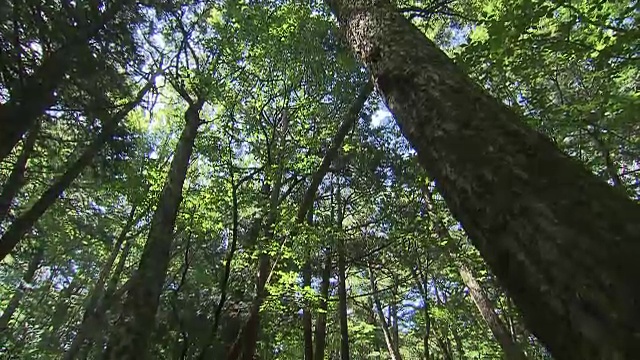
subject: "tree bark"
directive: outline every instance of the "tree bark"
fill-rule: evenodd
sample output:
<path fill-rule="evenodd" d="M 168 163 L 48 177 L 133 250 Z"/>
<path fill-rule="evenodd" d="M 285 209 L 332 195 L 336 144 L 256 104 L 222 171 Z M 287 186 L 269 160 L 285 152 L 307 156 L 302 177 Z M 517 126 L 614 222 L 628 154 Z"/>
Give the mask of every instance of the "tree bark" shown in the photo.
<path fill-rule="evenodd" d="M 324 266 L 322 272 L 322 278 L 320 288 L 320 300 L 319 309 L 316 322 L 315 335 L 315 358 L 318 360 L 324 360 L 324 357 L 326 345 L 326 330 L 327 314 L 329 294 L 330 283 L 332 264 L 330 248 L 326 248 L 325 253 Z"/>
<path fill-rule="evenodd" d="M 153 87 L 153 77 L 137 94 L 135 99 L 130 102 L 119 111 L 103 121 L 103 128 L 100 133 L 84 151 L 77 160 L 70 164 L 68 168 L 40 197 L 30 209 L 13 221 L 7 230 L 0 239 L 0 261 L 12 251 L 26 233 L 30 231 L 33 226 L 57 199 L 71 184 L 91 162 L 101 149 L 106 141 L 111 137 L 116 129 L 119 122 L 123 120 L 131 110 L 135 108 L 146 94 Z"/>
<path fill-rule="evenodd" d="M 44 256 L 44 249 L 40 246 L 35 252 L 24 274 L 21 282 L 16 289 L 14 294 L 5 308 L 0 318 L 0 336 L 4 335 L 8 328 L 9 323 L 13 315 L 18 308 L 19 305 L 27 290 L 27 285 L 32 282 L 36 271 L 37 271 L 41 264 Z"/>
<path fill-rule="evenodd" d="M 201 97 L 194 101 L 188 99 L 189 105 L 184 115 L 186 123 L 178 142 L 168 175 L 152 220 L 148 238 L 143 251 L 138 268 L 133 276 L 119 317 L 110 334 L 108 344 L 103 357 L 110 360 L 145 359 L 148 355 L 148 341 L 155 326 L 156 314 L 169 263 L 175 223 L 182 199 L 182 190 L 201 119 L 199 114 L 206 100 Z"/>
<path fill-rule="evenodd" d="M 472 81 L 416 27 L 395 10 L 387 0 L 328 0 L 353 49 L 368 68 L 376 86 L 396 119 L 404 135 L 416 150 L 420 163 L 436 181 L 439 190 L 453 214 L 461 223 L 475 245 L 521 311 L 529 327 L 557 359 L 634 359 L 640 351 L 640 289 L 636 285 L 640 272 L 637 261 L 640 256 L 640 207 L 589 172 L 580 164 L 562 153 L 547 138 L 530 128 L 509 108 L 489 95 Z"/>
<path fill-rule="evenodd" d="M 2 223 L 9 214 L 13 200 L 25 183 L 25 174 L 27 166 L 27 163 L 33 151 L 40 129 L 39 122 L 38 121 L 30 131 L 24 142 L 22 150 L 16 162 L 13 167 L 9 177 L 3 186 L 0 196 L 0 223 Z"/>
<path fill-rule="evenodd" d="M 513 340 L 504 324 L 495 312 L 493 305 L 482 289 L 480 285 L 473 276 L 470 270 L 464 264 L 460 264 L 458 268 L 460 275 L 468 289 L 470 294 L 480 313 L 503 350 L 504 354 L 506 360 L 526 360 L 527 358 L 518 345 Z"/>

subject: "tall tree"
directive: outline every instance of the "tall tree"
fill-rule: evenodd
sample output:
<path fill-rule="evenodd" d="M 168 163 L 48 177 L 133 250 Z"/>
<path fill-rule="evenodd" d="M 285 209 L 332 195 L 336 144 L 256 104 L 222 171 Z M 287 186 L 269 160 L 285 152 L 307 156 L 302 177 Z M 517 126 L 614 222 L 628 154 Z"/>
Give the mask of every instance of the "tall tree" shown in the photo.
<path fill-rule="evenodd" d="M 337 1 L 329 2 L 351 46 L 370 71 L 374 82 L 407 138 L 416 150 L 421 164 L 433 176 L 451 211 L 461 223 L 484 258 L 522 311 L 530 328 L 558 358 L 633 358 L 639 349 L 640 311 L 634 304 L 640 301 L 640 291 L 633 285 L 638 275 L 635 259 L 640 253 L 637 235 L 640 231 L 640 208 L 562 153 L 548 139 L 526 126 L 514 112 L 488 95 L 476 85 L 441 51 L 387 1 Z"/>
<path fill-rule="evenodd" d="M 105 143 L 113 137 L 118 125 L 133 109 L 137 107 L 146 95 L 154 85 L 155 74 L 138 92 L 133 100 L 127 103 L 120 111 L 110 114 L 106 111 L 102 112 L 103 129 L 77 159 L 71 162 L 65 172 L 60 176 L 51 184 L 34 204 L 31 208 L 22 214 L 12 222 L 10 226 L 0 239 L 0 260 L 8 255 L 25 235 L 58 198 L 73 182 L 92 161 L 103 147 Z"/>
<path fill-rule="evenodd" d="M 153 217 L 149 234 L 139 265 L 127 292 L 122 311 L 114 328 L 111 332 L 108 345 L 104 353 L 104 359 L 138 359 L 147 357 L 150 333 L 149 328 L 155 324 L 156 314 L 170 259 L 175 222 L 182 199 L 182 191 L 195 141 L 201 122 L 200 112 L 206 100 L 203 94 L 199 94 L 194 100 L 184 89 L 180 88 L 178 90 L 189 104 L 184 114 L 185 124 L 176 148 L 175 154 L 170 166 L 169 172 Z"/>

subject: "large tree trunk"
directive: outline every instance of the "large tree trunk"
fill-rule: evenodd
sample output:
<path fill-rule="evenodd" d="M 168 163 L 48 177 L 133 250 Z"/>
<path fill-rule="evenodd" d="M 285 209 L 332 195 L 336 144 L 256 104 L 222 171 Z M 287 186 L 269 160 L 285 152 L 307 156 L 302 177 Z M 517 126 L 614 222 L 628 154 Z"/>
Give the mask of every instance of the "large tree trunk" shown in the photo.
<path fill-rule="evenodd" d="M 8 324 L 19 305 L 27 290 L 27 287 L 33 280 L 35 273 L 39 268 L 44 256 L 44 249 L 40 246 L 35 252 L 19 285 L 16 289 L 14 294 L 0 316 L 0 336 L 4 335 L 6 330 L 8 329 Z"/>
<path fill-rule="evenodd" d="M 129 232 L 136 222 L 135 214 L 137 207 L 135 204 L 131 209 L 127 220 L 120 232 L 111 250 L 111 252 L 107 260 L 104 264 L 99 274 L 98 279 L 91 292 L 86 303 L 85 310 L 78 329 L 71 344 L 65 353 L 63 359 L 67 360 L 71 360 L 76 358 L 85 341 L 99 325 L 99 318 L 104 315 L 99 313 L 103 307 L 105 286 L 122 246 L 126 239 Z"/>
<path fill-rule="evenodd" d="M 110 334 L 108 345 L 104 353 L 104 358 L 112 360 L 143 359 L 148 356 L 148 341 L 155 326 L 155 318 L 169 263 L 175 223 L 182 199 L 182 191 L 195 141 L 201 121 L 199 113 L 205 102 L 202 97 L 194 101 L 189 101 L 189 106 L 185 113 L 185 119 L 186 123 L 178 142 L 168 175 L 152 220 L 148 238 L 143 251 L 138 268 L 133 276 L 119 317 Z"/>
<path fill-rule="evenodd" d="M 504 324 L 495 312 L 494 307 L 490 300 L 486 295 L 468 268 L 464 264 L 460 264 L 458 268 L 462 279 L 469 290 L 469 292 L 481 315 L 489 327 L 494 336 L 502 348 L 506 360 L 526 360 L 527 358 L 523 352 L 513 340 Z"/>
<path fill-rule="evenodd" d="M 8 216 L 14 199 L 25 183 L 25 174 L 27 166 L 27 163 L 33 151 L 40 128 L 38 121 L 31 130 L 25 140 L 20 154 L 16 162 L 13 167 L 9 177 L 3 185 L 0 195 L 0 224 Z"/>
<path fill-rule="evenodd" d="M 320 300 L 319 309 L 316 322 L 315 335 L 315 358 L 318 360 L 324 360 L 324 357 L 326 345 L 326 332 L 327 314 L 329 294 L 330 283 L 332 264 L 330 247 L 325 250 L 325 255 L 324 264 L 322 272 L 322 278 L 320 288 Z"/>
<path fill-rule="evenodd" d="M 640 290 L 636 284 L 640 274 L 637 260 L 640 256 L 640 207 L 587 171 L 584 167 L 561 152 L 546 138 L 530 128 L 511 110 L 477 86 L 440 50 L 385 0 L 329 0 L 352 47 L 368 68 L 377 87 L 406 137 L 416 150 L 420 163 L 436 181 L 438 189 L 455 217 L 460 221 L 475 245 L 522 312 L 528 325 L 558 359 L 634 359 L 640 351 Z"/>
<path fill-rule="evenodd" d="M 101 149 L 106 141 L 111 138 L 118 125 L 140 102 L 153 85 L 153 77 L 137 94 L 135 99 L 129 103 L 116 113 L 103 120 L 103 128 L 100 133 L 74 162 L 70 164 L 66 171 L 45 191 L 29 210 L 22 214 L 15 220 L 11 224 L 0 240 L 0 260 L 4 259 L 5 256 L 11 252 L 25 234 L 30 231 L 33 226 L 57 199 L 71 184 L 91 162 Z"/>

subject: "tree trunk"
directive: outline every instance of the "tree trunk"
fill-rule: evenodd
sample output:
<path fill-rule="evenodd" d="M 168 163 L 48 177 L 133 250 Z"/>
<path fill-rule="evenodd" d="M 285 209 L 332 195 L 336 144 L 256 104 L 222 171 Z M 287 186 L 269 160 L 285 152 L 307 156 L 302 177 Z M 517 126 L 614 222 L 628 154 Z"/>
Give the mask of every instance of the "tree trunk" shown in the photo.
<path fill-rule="evenodd" d="M 312 319 L 310 306 L 308 300 L 304 298 L 303 317 L 302 321 L 303 323 L 304 353 L 304 360 L 313 360 L 313 339 L 312 335 L 313 331 L 312 326 Z M 303 267 L 303 288 L 311 288 L 311 266 L 308 260 Z"/>
<path fill-rule="evenodd" d="M 322 272 L 322 278 L 320 288 L 320 301 L 315 330 L 315 358 L 318 360 L 324 360 L 324 357 L 326 345 L 326 330 L 327 314 L 329 294 L 330 283 L 332 264 L 331 255 L 331 251 L 328 247 L 325 251 L 325 260 Z"/>
<path fill-rule="evenodd" d="M 25 183 L 25 174 L 28 161 L 34 148 L 34 146 L 40 130 L 39 121 L 35 125 L 30 131 L 24 143 L 22 150 L 17 160 L 12 169 L 10 176 L 3 185 L 1 194 L 0 195 L 0 223 L 2 223 L 9 214 L 12 203 L 15 197 Z"/>
<path fill-rule="evenodd" d="M 26 272 L 24 274 L 21 282 L 17 288 L 14 294 L 5 308 L 0 317 L 0 335 L 4 335 L 8 329 L 8 325 L 13 315 L 18 308 L 19 305 L 27 290 L 26 285 L 30 284 L 33 280 L 35 273 L 39 268 L 44 256 L 44 249 L 40 246 L 36 251 L 28 265 Z"/>
<path fill-rule="evenodd" d="M 393 281 L 394 281 L 392 293 L 392 302 L 390 305 L 391 332 L 393 341 L 392 343 L 394 347 L 394 351 L 398 356 L 399 360 L 399 346 L 400 348 L 399 339 L 398 312 L 397 305 L 398 279 L 393 275 Z"/>
<path fill-rule="evenodd" d="M 372 295 L 371 295 L 374 303 L 376 312 L 379 319 L 379 323 L 382 329 L 385 341 L 389 355 L 392 360 L 402 360 L 397 346 L 394 342 L 394 336 L 389 328 L 388 324 L 386 320 L 379 297 L 378 290 L 375 279 L 372 266 L 369 264 L 369 277 Z M 390 317 L 391 322 L 393 321 L 391 315 Z"/>
<path fill-rule="evenodd" d="M 348 324 L 347 292 L 346 287 L 346 269 L 345 246 L 345 242 L 341 233 L 338 240 L 338 286 L 339 308 L 339 316 L 341 340 L 340 339 L 341 349 L 341 360 L 350 360 Z M 341 196 L 341 188 L 339 184 L 336 193 L 337 219 L 337 227 L 342 229 L 343 215 Z"/>
<path fill-rule="evenodd" d="M 99 302 L 98 307 L 93 313 L 95 317 L 95 325 L 90 330 L 86 340 L 85 350 L 80 352 L 77 358 L 81 359 L 86 358 L 93 344 L 99 342 L 100 346 L 100 353 L 105 346 L 103 335 L 109 326 L 109 313 L 115 301 L 119 300 L 126 287 L 126 284 L 118 290 L 118 284 L 122 276 L 126 262 L 136 239 L 129 239 L 122 250 L 119 258 L 104 292 L 103 299 Z"/>
<path fill-rule="evenodd" d="M 305 297 L 303 300 L 303 316 L 302 320 L 303 324 L 304 353 L 305 360 L 313 360 L 314 356 L 313 347 L 313 328 L 310 301 Z M 302 270 L 303 286 L 304 289 L 310 289 L 311 287 L 312 272 L 310 260 L 307 258 Z M 313 227 L 313 207 L 311 207 L 307 213 L 307 221 L 309 226 Z M 307 253 L 305 256 L 309 256 Z"/>
<path fill-rule="evenodd" d="M 227 355 L 227 360 L 237 360 L 241 353 L 243 360 L 252 360 L 255 355 L 259 333 L 261 320 L 260 308 L 268 295 L 266 290 L 266 286 L 271 276 L 271 257 L 267 252 L 263 252 L 259 255 L 258 266 L 258 273 L 256 279 L 256 297 L 252 305 L 249 318 L 238 334 Z M 268 165 L 276 165 L 272 186 L 270 190 L 267 218 L 264 226 L 265 232 L 265 243 L 274 239 L 274 231 L 278 214 L 284 169 L 283 168 L 284 162 L 280 154 L 285 144 L 285 137 L 288 127 L 288 121 L 286 111 L 282 115 L 281 123 L 283 127 L 274 131 L 270 150 L 273 157 L 270 156 Z"/>
<path fill-rule="evenodd" d="M 31 208 L 14 220 L 0 239 L 0 262 L 8 254 L 12 251 L 26 233 L 30 231 L 33 226 L 57 199 L 71 184 L 91 162 L 101 149 L 106 141 L 112 136 L 117 127 L 118 123 L 124 119 L 130 111 L 136 107 L 153 85 L 153 77 L 138 93 L 133 101 L 130 102 L 119 111 L 103 121 L 103 128 L 100 133 L 83 152 L 77 160 L 70 164 L 68 168 L 40 197 Z"/>
<path fill-rule="evenodd" d="M 72 297 L 78 294 L 79 290 L 83 287 L 80 274 L 75 274 L 69 285 L 62 290 L 57 303 L 55 307 L 46 332 L 41 338 L 40 343 L 41 348 L 54 352 L 58 352 L 61 346 L 60 340 L 61 336 L 64 332 L 63 327 L 69 319 L 69 309 L 72 305 Z"/>
<path fill-rule="evenodd" d="M 148 355 L 148 341 L 155 326 L 155 317 L 169 264 L 175 223 L 182 198 L 182 191 L 195 141 L 201 121 L 199 113 L 205 102 L 204 98 L 199 98 L 195 101 L 189 101 L 189 106 L 185 113 L 185 119 L 186 123 L 178 142 L 168 175 L 152 220 L 148 238 L 143 251 L 138 268 L 133 276 L 119 317 L 110 335 L 107 347 L 104 353 L 104 359 L 116 360 L 137 359 L 145 359 Z"/>
<path fill-rule="evenodd" d="M 502 321 L 495 312 L 493 305 L 482 289 L 480 285 L 473 276 L 470 270 L 464 264 L 460 264 L 458 268 L 460 274 L 463 281 L 469 290 L 469 292 L 481 315 L 485 321 L 504 352 L 505 359 L 510 360 L 526 360 L 527 358 L 519 347 L 512 339 L 510 335 Z"/>
<path fill-rule="evenodd" d="M 232 261 L 237 247 L 239 227 L 239 215 L 237 191 L 239 184 L 236 184 L 233 160 L 232 146 L 230 142 L 229 147 L 229 154 L 230 158 L 229 169 L 232 200 L 232 240 L 225 261 L 225 268 L 222 280 L 220 286 L 221 295 L 214 314 L 214 320 L 212 332 L 209 337 L 209 340 L 201 352 L 199 359 L 204 359 L 206 351 L 210 343 L 217 335 L 223 308 L 227 299 L 228 283 L 230 278 Z"/>
<path fill-rule="evenodd" d="M 136 222 L 135 214 L 137 207 L 135 204 L 131 209 L 127 220 L 120 232 L 114 244 L 109 257 L 101 269 L 98 279 L 87 301 L 81 322 L 71 344 L 63 357 L 64 360 L 71 360 L 76 358 L 82 346 L 87 338 L 90 337 L 90 333 L 99 327 L 99 318 L 104 315 L 96 312 L 102 309 L 105 286 L 122 246 L 126 239 L 129 232 Z"/>
<path fill-rule="evenodd" d="M 430 317 L 428 283 L 426 276 L 420 270 L 419 263 L 418 265 L 419 274 L 415 269 L 411 269 L 412 276 L 417 288 L 423 299 L 424 307 L 423 305 L 423 310 L 425 318 L 425 332 L 423 336 L 423 342 L 424 360 L 430 360 L 429 344 L 431 328 L 431 319 Z"/>
<path fill-rule="evenodd" d="M 556 358 L 607 359 L 634 359 L 640 350 L 640 289 L 636 284 L 640 274 L 637 260 L 640 256 L 640 207 L 589 172 L 580 164 L 562 153 L 546 138 L 530 128 L 509 108 L 489 96 L 386 0 L 328 0 L 355 52 L 367 66 L 376 85 L 407 139 L 415 149 L 420 163 L 436 181 L 439 190 L 453 214 L 461 223 L 475 245 L 521 311 L 532 332 L 545 343 Z"/>

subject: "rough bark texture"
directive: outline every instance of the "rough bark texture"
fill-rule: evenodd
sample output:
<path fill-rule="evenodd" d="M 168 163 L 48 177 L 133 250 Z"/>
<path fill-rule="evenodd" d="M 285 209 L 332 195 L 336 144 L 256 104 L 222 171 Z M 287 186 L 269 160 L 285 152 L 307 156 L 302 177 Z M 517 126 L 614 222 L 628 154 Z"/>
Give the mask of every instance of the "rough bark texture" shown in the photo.
<path fill-rule="evenodd" d="M 584 167 L 561 152 L 546 138 L 530 128 L 511 110 L 478 87 L 440 50 L 385 0 L 329 1 L 354 51 L 367 66 L 377 87 L 406 137 L 416 150 L 420 163 L 436 181 L 439 190 L 453 214 L 461 223 L 473 242 L 523 314 L 528 326 L 557 359 L 634 359 L 640 351 L 640 288 L 636 286 L 640 273 L 637 263 L 640 253 L 640 207 L 587 171 Z"/>
<path fill-rule="evenodd" d="M 185 113 L 186 123 L 178 142 L 168 175 L 152 220 L 148 238 L 144 248 L 138 268 L 133 276 L 119 317 L 110 335 L 109 341 L 103 357 L 111 360 L 144 359 L 148 356 L 148 341 L 155 325 L 155 317 L 170 258 L 175 222 L 182 199 L 182 190 L 194 144 L 201 121 L 199 113 L 204 104 L 204 99 L 199 99 L 191 103 Z"/>
<path fill-rule="evenodd" d="M 485 321 L 504 352 L 504 358 L 507 360 L 526 360 L 527 358 L 520 348 L 513 340 L 503 322 L 495 312 L 495 308 L 490 300 L 486 295 L 479 284 L 473 276 L 470 270 L 464 264 L 460 264 L 458 268 L 462 279 L 469 290 L 469 292 L 481 315 Z"/>
<path fill-rule="evenodd" d="M 11 252 L 25 234 L 30 231 L 33 226 L 57 199 L 71 184 L 91 162 L 107 140 L 111 137 L 119 122 L 123 120 L 131 110 L 135 108 L 153 85 L 153 78 L 139 91 L 135 99 L 122 108 L 122 109 L 108 118 L 103 120 L 103 128 L 100 133 L 84 151 L 77 160 L 71 163 L 69 167 L 40 197 L 29 210 L 13 221 L 0 240 L 0 260 L 4 259 L 5 256 Z"/>

